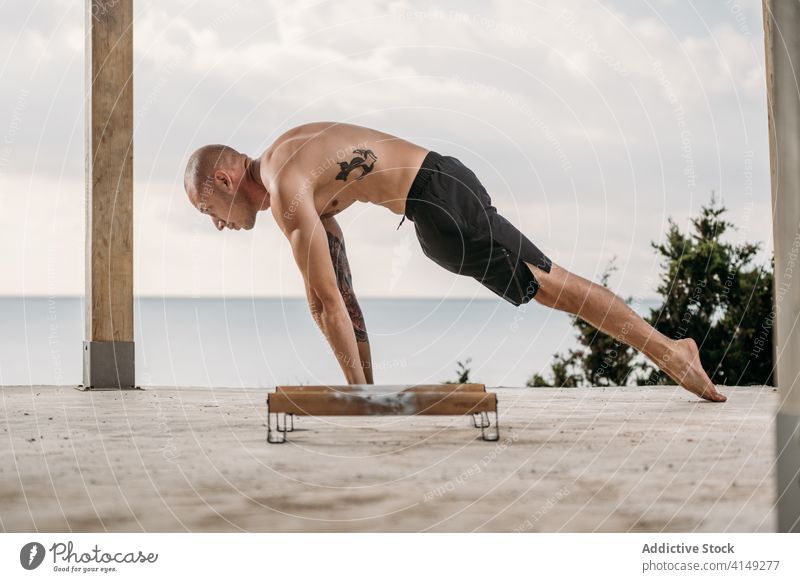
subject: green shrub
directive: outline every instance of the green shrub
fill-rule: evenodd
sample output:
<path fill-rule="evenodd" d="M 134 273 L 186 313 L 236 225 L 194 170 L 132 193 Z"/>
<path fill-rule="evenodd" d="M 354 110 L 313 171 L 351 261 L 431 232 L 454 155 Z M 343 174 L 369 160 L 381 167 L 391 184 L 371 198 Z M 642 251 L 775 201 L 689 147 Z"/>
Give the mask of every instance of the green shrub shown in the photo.
<path fill-rule="evenodd" d="M 691 221 L 692 231 L 685 234 L 671 218 L 665 242 L 650 244 L 661 257 L 663 270 L 657 289 L 662 301 L 645 319 L 660 332 L 673 339 L 691 337 L 697 342 L 706 371 L 716 384 L 738 385 L 773 384 L 772 327 L 774 319 L 772 261 L 769 269 L 752 265 L 760 244 L 726 242 L 722 236 L 735 225 L 722 218 L 727 209 L 717 201 L 713 194 L 709 205 L 701 207 L 700 216 Z M 579 348 L 564 355 L 555 353 L 548 379 L 537 373 L 528 381 L 527 386 L 599 386 L 637 384 L 675 384 L 672 380 L 630 347 L 599 331 L 579 318 L 572 316 L 572 324 L 576 328 Z M 605 287 L 614 268 L 613 259 L 600 279 Z"/>

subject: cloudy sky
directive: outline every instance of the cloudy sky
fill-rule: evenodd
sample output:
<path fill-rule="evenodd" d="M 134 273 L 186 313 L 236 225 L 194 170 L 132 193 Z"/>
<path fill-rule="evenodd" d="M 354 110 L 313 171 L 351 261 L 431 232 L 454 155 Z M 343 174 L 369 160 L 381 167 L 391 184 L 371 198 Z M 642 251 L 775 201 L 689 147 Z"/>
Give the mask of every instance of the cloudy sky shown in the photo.
<path fill-rule="evenodd" d="M 668 216 L 683 224 L 716 192 L 730 209 L 730 217 L 740 228 L 732 237 L 763 241 L 762 262 L 771 248 L 769 166 L 760 0 L 705 2 L 687 0 L 384 2 L 267 2 L 251 0 L 135 0 L 135 292 L 146 295 L 300 296 L 303 287 L 287 246 L 268 213 L 262 213 L 253 232 L 219 232 L 189 205 L 181 188 L 186 155 L 202 143 L 223 142 L 256 156 L 287 128 L 314 120 L 338 120 L 372 126 L 459 158 L 477 173 L 492 195 L 496 206 L 559 264 L 586 277 L 597 278 L 614 255 L 619 268 L 611 286 L 624 296 L 653 297 L 659 263 L 649 243 L 664 236 Z M 83 161 L 84 1 L 3 2 L 0 23 L 0 243 L 3 249 L 0 295 L 82 294 L 83 290 L 84 184 Z M 493 297 L 479 285 L 441 270 L 422 255 L 409 222 L 395 230 L 399 218 L 383 209 L 357 205 L 341 215 L 357 290 L 363 296 Z"/>

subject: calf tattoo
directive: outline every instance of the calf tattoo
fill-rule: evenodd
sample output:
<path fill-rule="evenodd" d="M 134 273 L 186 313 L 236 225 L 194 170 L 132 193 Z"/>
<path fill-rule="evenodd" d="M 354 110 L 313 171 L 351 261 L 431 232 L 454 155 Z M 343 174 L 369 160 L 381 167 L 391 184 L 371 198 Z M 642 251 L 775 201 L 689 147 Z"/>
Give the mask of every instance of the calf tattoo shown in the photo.
<path fill-rule="evenodd" d="M 337 284 L 345 303 L 348 313 L 353 324 L 356 340 L 359 342 L 366 342 L 368 339 L 363 315 L 352 288 L 352 279 L 350 270 L 343 241 L 330 232 L 327 232 L 330 253 L 337 281 Z"/>
<path fill-rule="evenodd" d="M 374 165 L 378 158 L 370 149 L 354 149 L 353 152 L 354 155 L 350 162 L 339 162 L 340 170 L 335 179 L 338 180 L 346 181 L 350 173 L 357 168 L 361 168 L 362 172 L 356 179 L 360 179 L 372 171 Z"/>

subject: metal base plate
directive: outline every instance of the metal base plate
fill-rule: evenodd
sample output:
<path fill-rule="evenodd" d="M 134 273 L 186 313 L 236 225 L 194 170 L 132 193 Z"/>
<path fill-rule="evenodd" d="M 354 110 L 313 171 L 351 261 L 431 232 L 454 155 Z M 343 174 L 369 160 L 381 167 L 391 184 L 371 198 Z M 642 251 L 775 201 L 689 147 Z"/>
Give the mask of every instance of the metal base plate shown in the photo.
<path fill-rule="evenodd" d="M 800 533 L 800 415 L 779 413 L 776 416 L 776 431 L 778 520 L 778 531 Z"/>
<path fill-rule="evenodd" d="M 93 390 L 102 389 L 106 390 L 135 389 L 134 342 L 116 341 L 83 341 L 83 390 Z"/>
<path fill-rule="evenodd" d="M 139 386 L 125 387 L 110 387 L 106 388 L 94 387 L 88 387 L 82 384 L 75 386 L 74 388 L 79 391 L 91 391 L 95 392 L 104 391 L 117 391 L 121 390 L 130 391 L 144 391 L 144 389 Z"/>

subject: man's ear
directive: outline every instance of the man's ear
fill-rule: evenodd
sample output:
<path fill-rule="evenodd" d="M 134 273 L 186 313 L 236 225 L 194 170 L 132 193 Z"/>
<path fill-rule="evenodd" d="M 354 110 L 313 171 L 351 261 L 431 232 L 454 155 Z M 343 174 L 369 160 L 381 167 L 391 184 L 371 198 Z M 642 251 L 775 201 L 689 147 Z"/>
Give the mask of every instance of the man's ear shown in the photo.
<path fill-rule="evenodd" d="M 222 170 L 216 170 L 214 176 L 216 182 L 224 185 L 225 189 L 228 190 L 230 189 L 232 182 L 230 177 L 227 173 Z"/>

